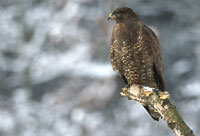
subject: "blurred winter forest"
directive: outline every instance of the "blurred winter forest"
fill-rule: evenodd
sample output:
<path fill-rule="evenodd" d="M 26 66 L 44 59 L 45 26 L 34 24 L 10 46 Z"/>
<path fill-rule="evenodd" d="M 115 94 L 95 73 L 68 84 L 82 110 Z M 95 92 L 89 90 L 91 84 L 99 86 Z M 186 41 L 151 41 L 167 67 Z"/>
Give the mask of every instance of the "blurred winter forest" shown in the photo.
<path fill-rule="evenodd" d="M 173 134 L 165 122 L 161 120 L 158 122 L 153 121 L 141 105 L 124 97 L 119 94 L 124 84 L 121 78 L 112 69 L 109 60 L 109 46 L 111 37 L 111 33 L 115 23 L 112 21 L 107 22 L 107 15 L 116 8 L 122 6 L 126 6 L 130 7 L 138 14 L 142 21 L 154 30 L 158 36 L 162 47 L 165 67 L 166 85 L 171 94 L 171 99 L 186 122 L 193 130 L 196 135 L 200 134 L 200 0 L 87 0 L 0 0 L 0 112 L 0 136 L 152 136 L 171 136 Z"/>

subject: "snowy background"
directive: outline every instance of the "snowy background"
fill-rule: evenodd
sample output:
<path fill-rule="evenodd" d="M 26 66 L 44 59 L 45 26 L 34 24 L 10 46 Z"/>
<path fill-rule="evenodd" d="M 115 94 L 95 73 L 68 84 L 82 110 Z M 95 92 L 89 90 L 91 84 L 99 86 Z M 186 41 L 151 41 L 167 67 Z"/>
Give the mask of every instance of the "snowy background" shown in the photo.
<path fill-rule="evenodd" d="M 0 0 L 0 112 L 0 136 L 151 136 L 171 136 L 173 134 L 164 121 L 155 122 L 151 118 L 140 104 L 130 101 L 119 95 L 121 89 L 124 85 L 123 82 L 111 68 L 109 60 L 109 47 L 111 36 L 111 32 L 114 25 L 113 21 L 107 21 L 107 15 L 116 8 L 122 6 L 129 6 L 139 15 L 142 21 L 153 29 L 159 37 L 163 52 L 164 58 L 166 81 L 166 85 L 171 94 L 171 100 L 175 105 L 186 122 L 193 130 L 196 135 L 200 135 L 200 13 L 200 0 L 127 0 L 123 1 L 117 0 L 22 0 Z"/>

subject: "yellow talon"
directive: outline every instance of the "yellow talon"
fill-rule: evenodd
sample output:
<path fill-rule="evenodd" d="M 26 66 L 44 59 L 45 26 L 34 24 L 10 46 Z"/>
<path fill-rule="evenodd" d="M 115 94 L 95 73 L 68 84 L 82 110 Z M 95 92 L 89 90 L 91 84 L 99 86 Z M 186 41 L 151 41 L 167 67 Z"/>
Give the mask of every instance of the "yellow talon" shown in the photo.
<path fill-rule="evenodd" d="M 125 86 L 123 89 L 122 87 L 122 90 L 123 92 L 128 90 L 127 89 Z"/>
<path fill-rule="evenodd" d="M 144 91 L 142 95 L 145 97 L 147 97 L 151 94 L 153 93 L 150 91 Z"/>

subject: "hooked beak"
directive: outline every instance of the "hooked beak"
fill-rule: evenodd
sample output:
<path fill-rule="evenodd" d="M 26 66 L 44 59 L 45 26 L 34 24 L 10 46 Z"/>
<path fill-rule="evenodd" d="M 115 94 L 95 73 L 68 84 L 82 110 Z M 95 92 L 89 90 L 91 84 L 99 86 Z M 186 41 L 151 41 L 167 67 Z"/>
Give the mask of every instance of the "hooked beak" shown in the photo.
<path fill-rule="evenodd" d="M 110 19 L 116 19 L 116 15 L 115 15 L 112 13 L 109 14 L 107 20 L 108 18 L 108 22 Z"/>

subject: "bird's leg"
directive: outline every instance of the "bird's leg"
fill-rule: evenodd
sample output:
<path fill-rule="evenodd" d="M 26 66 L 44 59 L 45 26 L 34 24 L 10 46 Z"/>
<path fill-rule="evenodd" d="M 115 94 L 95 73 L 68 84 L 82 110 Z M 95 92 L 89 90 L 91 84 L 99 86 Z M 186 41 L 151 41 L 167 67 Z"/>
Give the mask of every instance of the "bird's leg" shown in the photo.
<path fill-rule="evenodd" d="M 157 90 L 159 89 L 153 88 L 146 88 L 146 86 L 142 94 L 143 97 L 147 97 L 153 93 L 154 92 L 161 98 L 159 99 L 163 99 L 162 100 L 170 98 L 170 95 L 168 91 L 163 91 L 165 92 L 161 91 Z"/>
<path fill-rule="evenodd" d="M 127 91 L 128 89 L 129 88 L 126 87 L 122 88 L 122 91 Z"/>
<path fill-rule="evenodd" d="M 170 95 L 168 91 L 164 91 L 164 92 L 159 91 L 158 96 L 159 94 L 160 99 L 162 99 L 162 100 L 170 98 Z"/>

